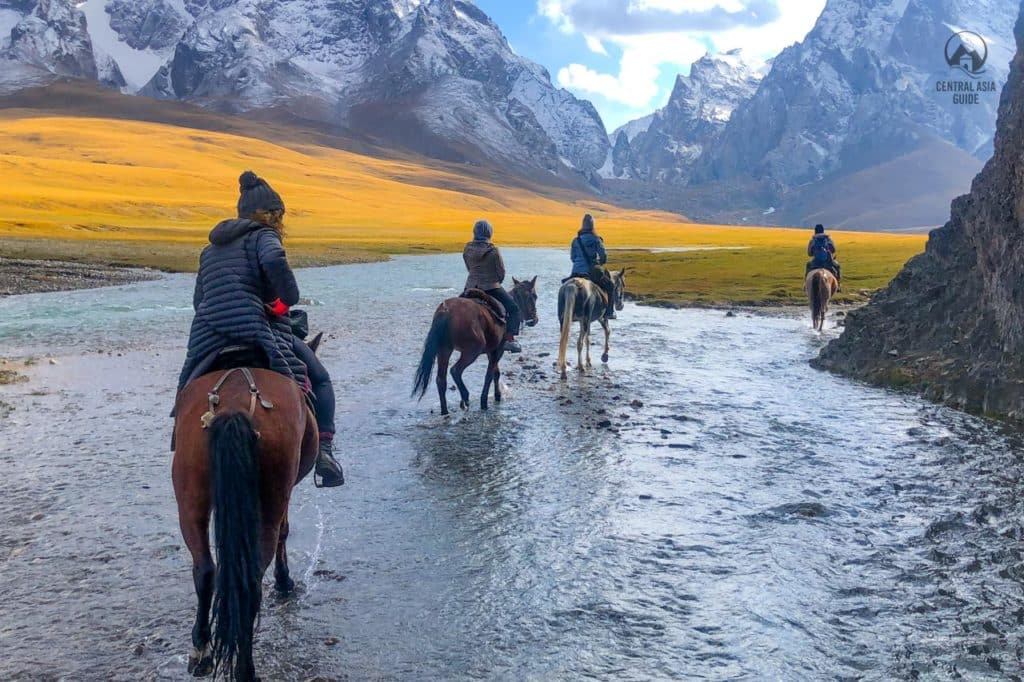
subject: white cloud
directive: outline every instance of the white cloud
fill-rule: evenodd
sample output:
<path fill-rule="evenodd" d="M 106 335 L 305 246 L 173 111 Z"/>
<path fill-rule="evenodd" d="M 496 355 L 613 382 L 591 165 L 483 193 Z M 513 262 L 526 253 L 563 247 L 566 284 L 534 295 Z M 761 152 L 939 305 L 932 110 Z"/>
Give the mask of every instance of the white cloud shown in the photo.
<path fill-rule="evenodd" d="M 716 53 L 742 47 L 748 59 L 755 61 L 771 59 L 787 46 L 803 39 L 823 9 L 826 0 L 783 1 L 779 0 L 537 0 L 537 13 L 566 34 L 582 33 L 591 52 L 608 56 L 610 46 L 620 53 L 618 73 L 605 73 L 582 63 L 572 63 L 560 69 L 557 76 L 559 84 L 585 96 L 596 96 L 638 111 L 649 111 L 664 103 L 668 94 L 658 85 L 663 68 L 685 73 L 691 63 L 704 54 L 710 45 Z"/>
<path fill-rule="evenodd" d="M 588 48 L 593 52 L 604 56 L 608 56 L 607 50 L 599 39 L 589 35 L 585 35 L 585 40 Z"/>
<path fill-rule="evenodd" d="M 622 51 L 617 74 L 600 73 L 590 67 L 577 63 L 571 64 L 559 70 L 557 77 L 560 86 L 588 95 L 598 95 L 610 101 L 627 105 L 631 108 L 640 109 L 650 105 L 660 92 L 658 81 L 662 67 L 668 65 L 678 70 L 684 69 L 706 52 L 706 47 L 684 35 L 670 33 L 639 36 L 609 37 Z"/>

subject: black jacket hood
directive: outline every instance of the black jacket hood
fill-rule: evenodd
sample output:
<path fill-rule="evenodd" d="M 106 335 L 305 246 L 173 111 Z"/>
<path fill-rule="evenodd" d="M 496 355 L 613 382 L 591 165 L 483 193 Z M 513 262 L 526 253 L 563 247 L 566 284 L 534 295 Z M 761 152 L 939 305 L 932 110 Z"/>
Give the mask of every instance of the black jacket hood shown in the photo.
<path fill-rule="evenodd" d="M 265 228 L 272 229 L 265 225 L 248 219 L 231 219 L 220 222 L 210 233 L 209 238 L 210 243 L 216 245 L 222 245 L 227 244 L 256 230 Z"/>

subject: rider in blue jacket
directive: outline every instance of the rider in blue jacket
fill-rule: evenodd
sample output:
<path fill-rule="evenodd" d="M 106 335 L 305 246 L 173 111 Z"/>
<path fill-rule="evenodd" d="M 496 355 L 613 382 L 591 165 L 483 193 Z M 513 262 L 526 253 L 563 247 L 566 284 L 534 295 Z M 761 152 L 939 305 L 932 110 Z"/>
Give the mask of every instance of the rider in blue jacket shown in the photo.
<path fill-rule="evenodd" d="M 614 300 L 614 284 L 611 277 L 603 266 L 607 263 L 607 252 L 602 238 L 596 234 L 594 217 L 590 214 L 586 214 L 583 219 L 581 228 L 571 245 L 572 270 L 571 277 L 582 277 L 587 278 L 600 286 L 607 293 L 608 303 L 605 319 L 616 319 Z"/>
<path fill-rule="evenodd" d="M 823 224 L 817 224 L 814 229 L 815 233 L 808 245 L 807 254 L 811 259 L 807 264 L 805 274 L 809 274 L 812 270 L 820 268 L 828 269 L 835 275 L 837 280 L 841 281 L 841 271 L 839 263 L 835 259 L 836 247 L 831 237 L 826 233 Z"/>

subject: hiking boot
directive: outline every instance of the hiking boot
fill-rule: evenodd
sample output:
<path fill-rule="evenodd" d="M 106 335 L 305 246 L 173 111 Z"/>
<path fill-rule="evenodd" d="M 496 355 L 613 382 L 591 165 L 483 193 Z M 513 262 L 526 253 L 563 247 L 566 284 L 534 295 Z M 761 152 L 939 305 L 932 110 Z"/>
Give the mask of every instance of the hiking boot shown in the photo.
<path fill-rule="evenodd" d="M 320 477 L 316 487 L 328 488 L 342 486 L 345 482 L 344 476 L 342 468 L 333 455 L 333 444 L 331 440 L 322 440 L 320 442 L 319 450 L 315 466 L 315 476 Z"/>
<path fill-rule="evenodd" d="M 509 337 L 505 339 L 503 347 L 504 352 L 512 353 L 514 354 L 522 352 L 522 348 L 513 338 Z"/>

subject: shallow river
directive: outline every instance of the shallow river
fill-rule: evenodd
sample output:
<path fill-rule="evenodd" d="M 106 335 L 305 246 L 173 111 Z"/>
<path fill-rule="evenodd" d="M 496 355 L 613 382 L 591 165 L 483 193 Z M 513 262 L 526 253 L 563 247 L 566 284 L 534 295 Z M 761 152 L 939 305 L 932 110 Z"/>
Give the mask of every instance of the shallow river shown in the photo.
<path fill-rule="evenodd" d="M 771 316 L 627 307 L 615 324 L 610 365 L 562 384 L 555 378 L 555 289 L 564 264 L 560 252 L 513 250 L 506 254 L 510 272 L 521 278 L 539 274 L 541 324 L 523 335 L 524 359 L 504 362 L 507 401 L 489 412 L 472 411 L 441 421 L 433 388 L 421 404 L 408 398 L 413 371 L 435 305 L 463 282 L 458 256 L 400 258 L 390 263 L 300 271 L 313 327 L 330 333 L 322 354 L 336 379 L 343 458 L 350 483 L 332 492 L 301 485 L 293 506 L 290 552 L 301 590 L 287 602 L 267 595 L 256 648 L 257 664 L 267 680 L 842 679 L 1004 679 L 1022 673 L 1024 617 L 1020 438 L 981 420 L 814 371 L 806 363 L 834 331 L 816 336 L 803 312 Z M 0 679 L 183 679 L 194 602 L 187 554 L 180 539 L 169 478 L 169 410 L 190 314 L 191 277 L 171 276 L 159 281 L 103 290 L 17 297 L 0 301 L 0 357 L 41 359 L 27 370 L 31 381 L 1 389 L 0 468 Z M 481 385 L 482 364 L 466 375 L 474 395 Z"/>

